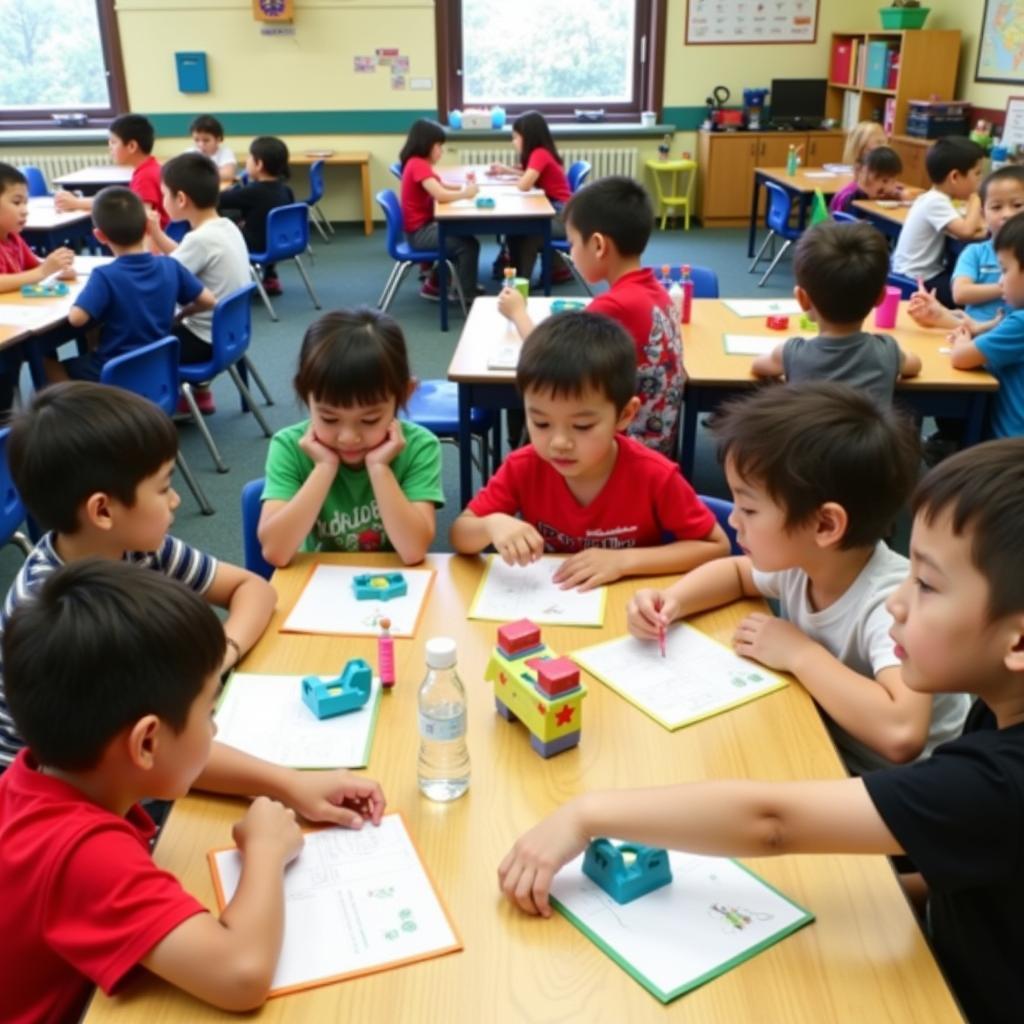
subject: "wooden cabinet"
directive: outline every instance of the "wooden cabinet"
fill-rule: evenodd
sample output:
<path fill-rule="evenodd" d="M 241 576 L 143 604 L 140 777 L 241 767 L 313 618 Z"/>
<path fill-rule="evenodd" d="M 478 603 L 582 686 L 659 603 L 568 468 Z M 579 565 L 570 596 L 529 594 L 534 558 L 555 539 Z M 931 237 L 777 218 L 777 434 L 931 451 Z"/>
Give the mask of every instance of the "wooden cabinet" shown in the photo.
<path fill-rule="evenodd" d="M 925 156 L 929 147 L 934 140 L 929 140 L 906 136 L 895 135 L 890 138 L 889 145 L 900 157 L 903 165 L 903 169 L 899 177 L 901 182 L 914 187 L 928 189 L 931 185 L 925 166 Z"/>
<path fill-rule="evenodd" d="M 810 135 L 808 142 L 806 166 L 822 166 L 827 163 L 841 163 L 845 141 L 845 135 L 841 133 L 824 133 L 820 135 Z"/>

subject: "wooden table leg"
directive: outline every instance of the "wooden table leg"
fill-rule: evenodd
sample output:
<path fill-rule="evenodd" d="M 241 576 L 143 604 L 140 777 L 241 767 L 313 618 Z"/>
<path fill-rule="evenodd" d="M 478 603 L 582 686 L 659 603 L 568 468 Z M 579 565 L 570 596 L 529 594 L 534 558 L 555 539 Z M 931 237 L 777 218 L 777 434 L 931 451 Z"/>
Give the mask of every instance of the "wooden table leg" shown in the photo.
<path fill-rule="evenodd" d="M 373 231 L 372 206 L 371 195 L 369 162 L 367 161 L 360 164 L 364 225 L 364 234 L 368 236 L 372 235 Z"/>

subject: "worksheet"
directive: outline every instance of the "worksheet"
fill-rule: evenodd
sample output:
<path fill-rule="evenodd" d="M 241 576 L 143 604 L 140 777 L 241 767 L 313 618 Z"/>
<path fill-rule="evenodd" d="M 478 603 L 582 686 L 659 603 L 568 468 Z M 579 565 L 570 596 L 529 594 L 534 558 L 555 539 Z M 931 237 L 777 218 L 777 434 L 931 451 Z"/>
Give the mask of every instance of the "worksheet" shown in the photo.
<path fill-rule="evenodd" d="M 358 600 L 352 584 L 356 576 L 367 574 L 379 576 L 399 570 L 359 566 L 321 565 L 315 566 L 305 587 L 285 621 L 281 632 L 292 632 L 370 636 L 380 635 L 380 619 L 385 616 L 391 620 L 390 632 L 392 636 L 413 637 L 434 575 L 433 570 L 402 568 L 400 572 L 407 584 L 407 593 L 399 598 Z"/>
<path fill-rule="evenodd" d="M 722 337 L 726 353 L 732 355 L 738 355 L 755 356 L 764 354 L 768 355 L 772 353 L 775 347 L 791 335 L 785 332 L 779 332 L 779 336 L 747 335 L 737 335 L 727 334 Z"/>
<path fill-rule="evenodd" d="M 0 303 L 0 324 L 22 328 L 26 330 L 33 330 L 55 321 L 53 306 L 48 303 L 36 306 Z"/>
<path fill-rule="evenodd" d="M 672 882 L 621 906 L 582 873 L 583 853 L 563 868 L 552 882 L 551 893 L 553 906 L 661 1002 L 666 1003 L 729 970 L 814 920 L 813 916 L 734 860 L 669 851 Z"/>
<path fill-rule="evenodd" d="M 517 340 L 497 345 L 489 351 L 487 359 L 487 368 L 493 370 L 515 370 L 517 366 L 522 347 L 521 341 Z"/>
<path fill-rule="evenodd" d="M 302 769 L 362 768 L 368 764 L 377 720 L 381 691 L 380 679 L 373 677 L 369 700 L 362 708 L 320 721 L 301 698 L 301 675 L 265 675 L 235 672 L 231 677 L 220 699 L 215 717 L 218 729 L 218 741 L 275 764 Z M 344 669 L 342 664 L 335 676 L 319 676 L 324 680 L 335 678 Z"/>
<path fill-rule="evenodd" d="M 378 828 L 367 823 L 359 832 L 333 827 L 306 833 L 304 849 L 285 870 L 285 919 L 283 947 L 270 994 L 274 996 L 387 969 L 460 950 L 463 946 L 399 814 L 386 815 Z M 219 905 L 223 909 L 238 887 L 242 859 L 235 848 L 210 852 L 209 858 Z"/>
<path fill-rule="evenodd" d="M 799 316 L 802 311 L 796 299 L 727 299 L 722 302 L 728 309 L 736 315 L 744 318 L 765 317 L 772 315 L 792 315 Z"/>
<path fill-rule="evenodd" d="M 733 651 L 686 623 L 680 623 L 667 629 L 664 658 L 657 642 L 626 636 L 574 652 L 570 656 L 590 673 L 669 730 L 674 730 L 748 702 L 786 686 L 786 681 L 757 663 L 736 655 Z"/>
<path fill-rule="evenodd" d="M 551 624 L 599 627 L 603 624 L 607 589 L 603 586 L 590 591 L 562 590 L 551 578 L 564 559 L 559 556 L 543 556 L 527 567 L 509 566 L 497 555 L 491 555 L 469 611 L 467 618 L 505 622 L 528 618 L 537 624 Z"/>

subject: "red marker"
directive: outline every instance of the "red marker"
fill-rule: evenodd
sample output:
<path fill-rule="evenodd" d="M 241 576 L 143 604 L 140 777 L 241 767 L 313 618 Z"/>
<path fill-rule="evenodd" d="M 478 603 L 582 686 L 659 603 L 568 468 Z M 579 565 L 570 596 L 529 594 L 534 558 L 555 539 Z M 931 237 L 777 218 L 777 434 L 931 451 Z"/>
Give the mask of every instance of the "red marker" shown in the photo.
<path fill-rule="evenodd" d="M 394 643 L 389 631 L 391 623 L 388 618 L 382 617 L 379 622 L 382 631 L 378 639 L 378 662 L 379 676 L 383 687 L 389 688 L 395 684 Z"/>
<path fill-rule="evenodd" d="M 664 625 L 660 625 L 658 635 L 659 648 L 662 659 L 663 658 L 667 657 L 667 632 Z"/>

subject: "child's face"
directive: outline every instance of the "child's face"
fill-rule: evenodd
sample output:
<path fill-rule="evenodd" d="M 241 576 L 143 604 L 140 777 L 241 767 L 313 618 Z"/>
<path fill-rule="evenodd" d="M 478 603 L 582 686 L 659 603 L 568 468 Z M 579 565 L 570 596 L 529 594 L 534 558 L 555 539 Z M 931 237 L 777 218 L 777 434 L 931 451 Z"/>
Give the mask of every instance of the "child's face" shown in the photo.
<path fill-rule="evenodd" d="M 997 251 L 997 256 L 1002 272 L 1000 282 L 1005 300 L 1011 306 L 1015 308 L 1024 307 L 1024 270 L 1011 250 Z"/>
<path fill-rule="evenodd" d="M 28 190 L 26 185 L 22 184 L 7 185 L 0 194 L 0 238 L 5 238 L 12 234 L 21 232 L 27 222 L 28 214 Z"/>
<path fill-rule="evenodd" d="M 431 163 L 436 163 L 442 158 L 444 146 L 443 142 L 438 142 L 433 144 L 429 154 L 429 159 Z"/>
<path fill-rule="evenodd" d="M 180 497 L 171 485 L 171 480 L 175 466 L 174 460 L 169 460 L 154 474 L 142 480 L 136 488 L 134 503 L 130 508 L 114 498 L 110 499 L 111 511 L 119 545 L 126 551 L 154 551 L 160 548 L 174 520 L 174 512 L 180 504 Z"/>
<path fill-rule="evenodd" d="M 191 704 L 183 731 L 177 733 L 166 723 L 162 723 L 156 758 L 155 774 L 151 781 L 156 791 L 151 795 L 164 799 L 176 798 L 186 794 L 207 764 L 213 739 L 217 731 L 213 716 L 219 691 L 220 673 L 216 671 L 207 678 L 202 689 Z"/>
<path fill-rule="evenodd" d="M 993 238 L 1005 222 L 1024 209 L 1024 183 L 1014 178 L 993 180 L 988 186 L 983 210 L 986 224 Z"/>
<path fill-rule="evenodd" d="M 213 157 L 220 145 L 220 140 L 210 133 L 197 132 L 192 135 L 193 142 L 196 149 L 202 154 L 209 157 Z"/>
<path fill-rule="evenodd" d="M 389 427 L 395 416 L 397 403 L 394 397 L 379 403 L 341 407 L 329 405 L 309 396 L 308 402 L 314 434 L 319 442 L 336 453 L 342 464 L 355 469 L 362 466 L 368 452 L 384 443 L 387 437 Z"/>
<path fill-rule="evenodd" d="M 880 195 L 893 192 L 898 182 L 895 177 L 886 175 L 877 175 L 864 170 L 858 178 L 859 186 L 869 198 L 874 198 Z"/>
<path fill-rule="evenodd" d="M 514 148 L 517 154 L 521 154 L 523 146 L 523 136 L 518 132 L 514 130 L 512 135 Z"/>
<path fill-rule="evenodd" d="M 127 143 L 115 134 L 111 133 L 108 138 L 108 147 L 112 161 L 117 165 L 124 165 L 129 163 L 138 150 L 138 146 L 135 141 Z"/>
<path fill-rule="evenodd" d="M 965 173 L 955 171 L 951 172 L 947 179 L 953 197 L 961 200 L 965 200 L 978 191 L 982 178 L 982 164 L 981 160 Z"/>
<path fill-rule="evenodd" d="M 604 279 L 604 269 L 601 258 L 602 251 L 601 244 L 603 237 L 598 233 L 593 234 L 585 242 L 579 232 L 571 223 L 566 222 L 566 234 L 571 246 L 571 258 L 578 271 L 589 284 Z"/>
<path fill-rule="evenodd" d="M 164 210 L 172 221 L 177 220 L 184 219 L 185 204 L 180 201 L 178 196 L 183 196 L 183 193 L 172 193 L 162 182 L 161 189 Z"/>

